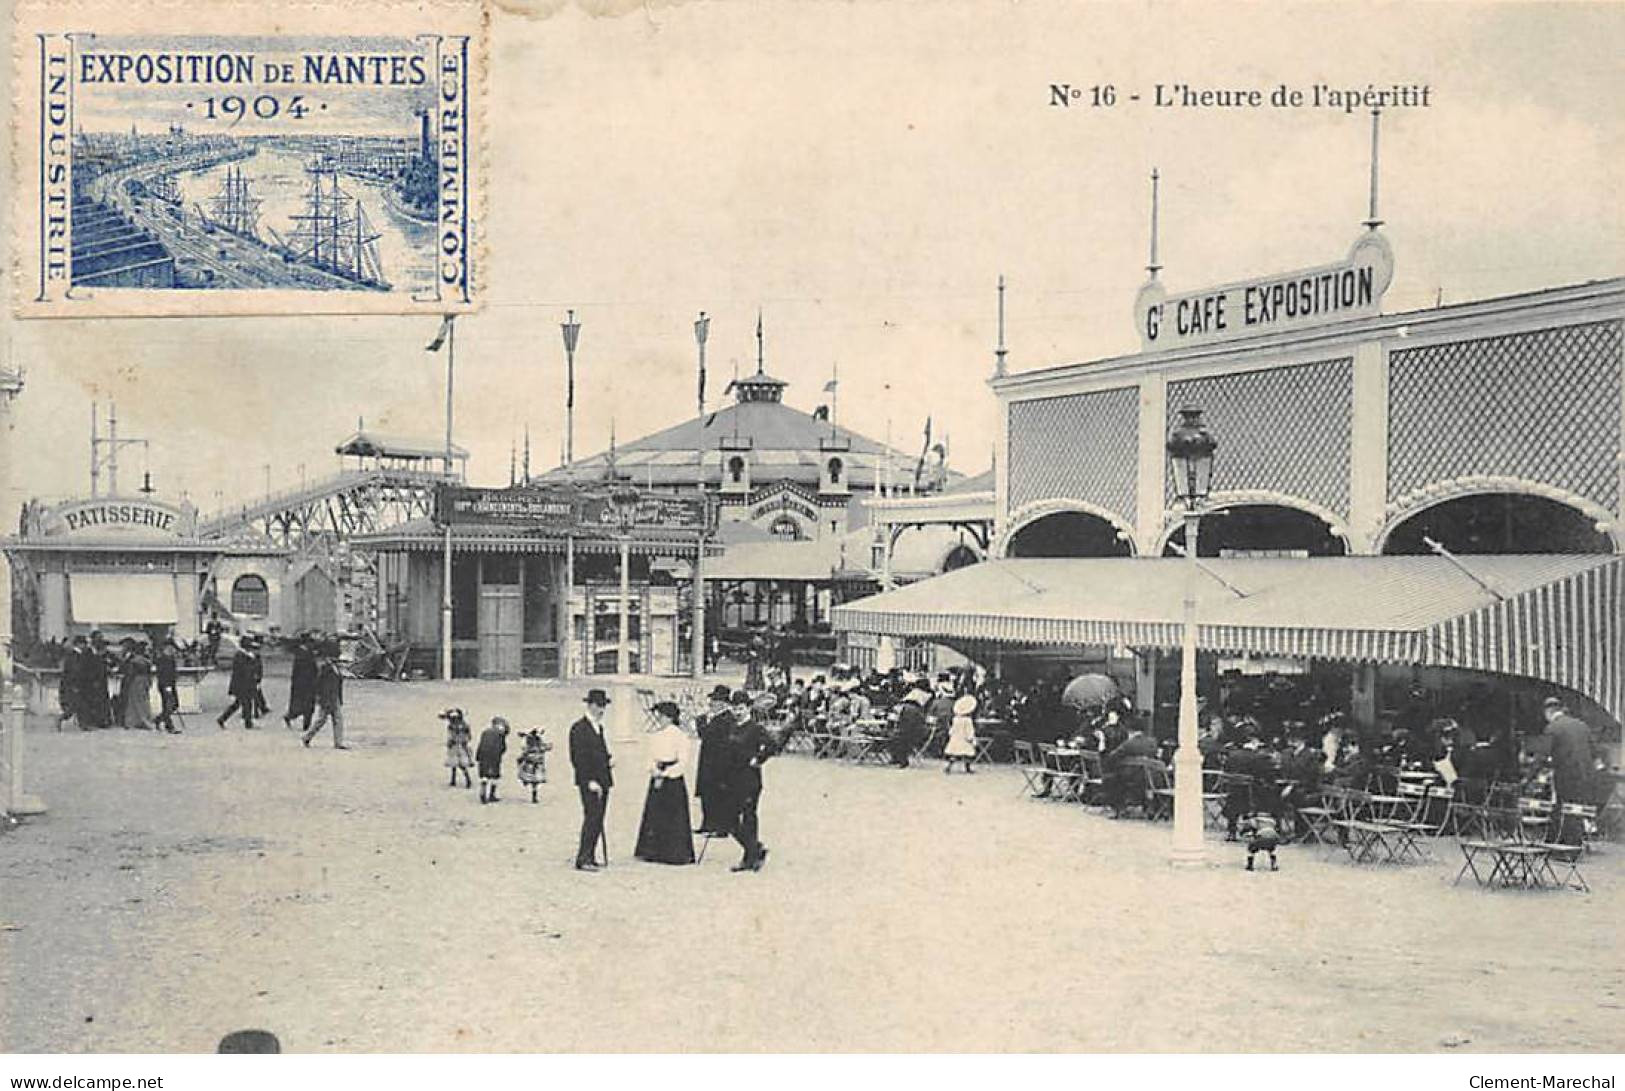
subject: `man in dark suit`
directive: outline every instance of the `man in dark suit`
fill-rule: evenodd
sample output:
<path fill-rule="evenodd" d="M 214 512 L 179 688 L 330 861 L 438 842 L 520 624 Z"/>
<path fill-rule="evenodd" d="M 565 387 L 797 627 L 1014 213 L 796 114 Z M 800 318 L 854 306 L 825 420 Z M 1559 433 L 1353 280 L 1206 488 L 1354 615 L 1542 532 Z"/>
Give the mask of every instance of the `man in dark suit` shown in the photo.
<path fill-rule="evenodd" d="M 173 639 L 165 639 L 162 644 L 155 660 L 156 683 L 160 700 L 160 710 L 154 724 L 171 733 L 180 733 L 174 722 L 174 716 L 179 710 L 177 645 Z"/>
<path fill-rule="evenodd" d="M 774 751 L 772 739 L 754 715 L 749 695 L 742 690 L 734 693 L 731 700 L 733 727 L 727 750 L 728 764 L 725 781 L 732 834 L 742 847 L 744 857 L 730 870 L 737 872 L 761 870 L 769 849 L 759 841 L 757 809 L 762 790 L 761 767 Z"/>
<path fill-rule="evenodd" d="M 1320 749 L 1310 746 L 1301 724 L 1298 732 L 1293 735 L 1291 749 L 1283 761 L 1282 778 L 1291 783 L 1282 793 L 1281 802 L 1294 818 L 1294 831 L 1300 835 L 1307 829 L 1307 823 L 1298 813 L 1300 808 L 1318 805 L 1321 795 L 1321 786 L 1325 756 Z"/>
<path fill-rule="evenodd" d="M 1146 775 L 1143 768 L 1125 764 L 1131 759 L 1147 759 L 1157 757 L 1156 741 L 1145 731 L 1141 722 L 1136 719 L 1125 739 L 1102 757 L 1103 796 L 1116 818 L 1125 807 L 1143 802 L 1146 785 Z"/>
<path fill-rule="evenodd" d="M 728 828 L 725 776 L 729 763 L 727 753 L 730 738 L 736 725 L 729 710 L 731 693 L 727 685 L 716 685 L 710 693 L 708 714 L 699 722 L 698 731 L 701 744 L 694 792 L 701 802 L 702 816 L 697 833 L 726 834 L 732 832 Z"/>
<path fill-rule="evenodd" d="M 1559 811 L 1558 831 L 1554 840 L 1564 844 L 1579 845 L 1583 839 L 1582 821 L 1560 814 L 1565 803 L 1590 804 L 1590 789 L 1594 766 L 1591 730 L 1585 723 L 1570 714 L 1561 698 L 1553 696 L 1543 701 L 1543 712 L 1546 722 L 1545 732 L 1549 739 L 1553 789 Z"/>
<path fill-rule="evenodd" d="M 583 809 L 583 818 L 575 867 L 579 870 L 597 870 L 596 849 L 603 836 L 603 825 L 609 791 L 612 786 L 611 761 L 604 735 L 604 717 L 610 700 L 603 689 L 592 688 L 585 698 L 587 713 L 570 726 L 569 753 Z"/>
<path fill-rule="evenodd" d="M 257 653 L 258 642 L 254 637 L 244 635 L 232 660 L 228 693 L 233 701 L 217 720 L 218 726 L 224 729 L 227 721 L 234 713 L 240 711 L 245 729 L 254 729 L 253 718 L 257 710 L 257 700 L 263 675 L 263 665 Z"/>
<path fill-rule="evenodd" d="M 88 646 L 84 635 L 76 635 L 66 650 L 62 664 L 58 695 L 60 713 L 57 725 L 59 731 L 66 720 L 78 718 L 81 730 L 88 729 L 83 713 L 80 697 L 85 673 L 85 661 L 88 654 Z"/>

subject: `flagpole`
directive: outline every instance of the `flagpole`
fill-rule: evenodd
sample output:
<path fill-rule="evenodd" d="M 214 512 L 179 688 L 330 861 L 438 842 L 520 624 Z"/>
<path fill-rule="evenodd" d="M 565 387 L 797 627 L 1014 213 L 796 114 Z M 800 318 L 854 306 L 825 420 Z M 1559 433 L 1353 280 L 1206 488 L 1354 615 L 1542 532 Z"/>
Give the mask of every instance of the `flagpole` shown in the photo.
<path fill-rule="evenodd" d="M 450 681 L 452 677 L 452 563 L 453 555 L 451 522 L 447 517 L 444 534 L 443 571 L 441 613 L 441 636 L 440 663 L 442 680 Z M 453 315 L 445 318 L 447 341 L 445 421 L 446 425 L 444 467 L 449 484 L 453 471 L 453 405 L 455 350 L 455 325 Z"/>
<path fill-rule="evenodd" d="M 831 433 L 832 440 L 838 437 L 839 386 L 838 379 L 838 359 L 832 363 L 832 384 L 834 388 L 832 392 Z"/>

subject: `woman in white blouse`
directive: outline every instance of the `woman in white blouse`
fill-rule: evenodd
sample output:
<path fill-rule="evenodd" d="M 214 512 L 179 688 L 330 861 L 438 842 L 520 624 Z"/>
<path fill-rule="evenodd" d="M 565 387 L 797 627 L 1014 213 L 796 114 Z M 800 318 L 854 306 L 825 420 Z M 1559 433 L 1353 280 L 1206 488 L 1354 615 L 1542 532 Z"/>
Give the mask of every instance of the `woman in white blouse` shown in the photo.
<path fill-rule="evenodd" d="M 655 725 L 648 735 L 649 783 L 635 851 L 635 857 L 647 861 L 671 864 L 690 864 L 695 862 L 685 778 L 691 741 L 678 726 L 680 713 L 675 703 L 663 700 L 653 707 Z"/>

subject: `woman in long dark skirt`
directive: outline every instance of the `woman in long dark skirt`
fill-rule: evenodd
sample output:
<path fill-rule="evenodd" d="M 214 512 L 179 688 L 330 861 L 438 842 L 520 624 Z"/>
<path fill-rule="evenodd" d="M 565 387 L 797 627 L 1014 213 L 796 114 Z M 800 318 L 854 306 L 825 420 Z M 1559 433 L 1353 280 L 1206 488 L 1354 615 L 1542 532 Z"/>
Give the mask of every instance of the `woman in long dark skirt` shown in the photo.
<path fill-rule="evenodd" d="M 692 864 L 695 860 L 690 823 L 688 796 L 685 779 L 690 741 L 679 727 L 680 711 L 674 702 L 665 701 L 654 705 L 653 712 L 657 725 L 649 735 L 650 778 L 634 856 L 645 861 L 672 864 Z"/>
<path fill-rule="evenodd" d="M 296 719 L 302 721 L 299 730 L 307 733 L 315 713 L 318 670 L 318 665 L 311 638 L 302 633 L 297 639 L 293 652 L 288 703 L 284 718 L 285 726 L 292 728 Z"/>

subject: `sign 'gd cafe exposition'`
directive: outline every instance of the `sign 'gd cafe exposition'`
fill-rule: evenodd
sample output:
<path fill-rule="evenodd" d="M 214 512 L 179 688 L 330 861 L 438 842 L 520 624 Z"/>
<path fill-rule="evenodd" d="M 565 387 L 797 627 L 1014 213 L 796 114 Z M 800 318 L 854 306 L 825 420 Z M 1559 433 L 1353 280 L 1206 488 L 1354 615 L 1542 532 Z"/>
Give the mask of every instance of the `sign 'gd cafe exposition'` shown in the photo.
<path fill-rule="evenodd" d="M 1163 350 L 1377 315 L 1393 274 L 1393 255 L 1384 237 L 1374 230 L 1361 235 L 1343 261 L 1324 266 L 1238 282 L 1170 297 L 1159 281 L 1153 279 L 1142 288 L 1135 303 L 1136 321 L 1144 351 Z"/>

